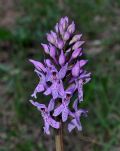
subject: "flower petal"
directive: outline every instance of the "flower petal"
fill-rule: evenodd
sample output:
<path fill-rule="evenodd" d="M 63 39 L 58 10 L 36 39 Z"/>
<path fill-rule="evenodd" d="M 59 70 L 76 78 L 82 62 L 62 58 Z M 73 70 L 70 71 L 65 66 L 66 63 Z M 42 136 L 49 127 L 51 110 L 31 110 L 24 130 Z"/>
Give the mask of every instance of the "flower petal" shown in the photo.
<path fill-rule="evenodd" d="M 51 118 L 49 120 L 50 125 L 54 128 L 58 129 L 60 127 L 60 123 Z"/>
<path fill-rule="evenodd" d="M 63 112 L 64 106 L 62 104 L 54 110 L 53 116 L 59 116 L 57 115 L 61 114 L 62 110 Z"/>
<path fill-rule="evenodd" d="M 79 62 L 78 60 L 77 63 L 73 66 L 72 71 L 72 75 L 75 77 L 79 76 L 80 71 Z"/>
<path fill-rule="evenodd" d="M 64 108 L 63 112 L 62 110 L 62 121 L 65 122 L 66 121 L 68 117 L 69 111 L 67 108 Z"/>
<path fill-rule="evenodd" d="M 50 44 L 50 55 L 53 59 L 55 56 L 56 51 L 54 46 Z"/>
<path fill-rule="evenodd" d="M 49 129 L 50 125 L 47 123 L 49 122 L 45 122 L 45 126 L 43 127 L 44 131 L 44 133 L 47 133 L 45 134 L 50 135 L 50 130 Z"/>
<path fill-rule="evenodd" d="M 78 99 L 76 99 L 73 104 L 73 107 L 76 112 L 78 108 Z"/>
<path fill-rule="evenodd" d="M 55 40 L 52 34 L 47 34 L 47 39 L 50 43 L 54 44 L 55 42 Z"/>
<path fill-rule="evenodd" d="M 72 54 L 72 58 L 74 59 L 78 57 L 82 49 L 83 48 L 79 48 L 75 50 L 74 50 Z"/>
<path fill-rule="evenodd" d="M 48 106 L 48 110 L 49 112 L 53 110 L 55 105 L 55 100 L 53 99 L 51 99 Z"/>
<path fill-rule="evenodd" d="M 69 32 L 65 32 L 63 38 L 64 41 L 67 41 L 70 37 L 70 33 Z"/>
<path fill-rule="evenodd" d="M 71 121 L 68 125 L 68 131 L 70 132 L 77 126 L 75 125 L 74 125 Z"/>
<path fill-rule="evenodd" d="M 49 46 L 46 44 L 42 44 L 44 43 L 41 44 L 44 49 L 45 53 L 48 54 L 49 54 Z"/>
<path fill-rule="evenodd" d="M 64 87 L 62 81 L 60 81 L 59 87 L 58 91 L 59 89 L 59 94 L 62 98 L 65 94 Z"/>
<path fill-rule="evenodd" d="M 58 98 L 58 89 L 59 85 L 58 82 L 54 82 L 51 87 L 53 99 L 54 99 Z"/>
<path fill-rule="evenodd" d="M 84 41 L 78 41 L 73 45 L 72 49 L 74 50 L 78 49 L 81 45 L 85 43 Z"/>
<path fill-rule="evenodd" d="M 41 62 L 30 59 L 29 60 L 32 64 L 33 62 L 33 64 L 37 70 L 41 71 L 41 70 L 45 72 L 46 72 L 46 68 L 45 67 Z"/>
<path fill-rule="evenodd" d="M 61 66 L 64 65 L 65 61 L 65 56 L 63 52 L 63 50 L 61 50 L 61 53 L 59 57 L 59 63 Z"/>
<path fill-rule="evenodd" d="M 68 65 L 68 63 L 67 63 L 60 69 L 59 74 L 59 79 L 63 79 L 65 76 L 67 71 Z"/>
<path fill-rule="evenodd" d="M 31 104 L 38 108 L 42 108 L 46 109 L 46 106 L 43 104 L 37 103 L 39 102 L 34 102 L 33 100 L 29 100 Z"/>
<path fill-rule="evenodd" d="M 80 68 L 84 66 L 88 61 L 89 60 L 80 60 L 79 62 Z"/>
<path fill-rule="evenodd" d="M 67 31 L 71 34 L 75 31 L 75 23 L 73 21 L 68 27 Z"/>
<path fill-rule="evenodd" d="M 80 40 L 80 39 L 82 36 L 82 34 L 78 34 L 80 35 L 75 35 L 72 39 L 69 44 L 71 44 L 79 40 Z"/>
<path fill-rule="evenodd" d="M 47 89 L 44 93 L 44 95 L 50 95 L 51 93 L 51 88 L 52 87 L 48 88 Z"/>
<path fill-rule="evenodd" d="M 59 27 L 58 22 L 55 26 L 55 30 L 58 34 L 59 30 Z"/>
<path fill-rule="evenodd" d="M 63 49 L 64 45 L 64 43 L 61 39 L 57 39 L 57 43 L 56 41 L 57 45 L 57 46 L 59 49 Z"/>

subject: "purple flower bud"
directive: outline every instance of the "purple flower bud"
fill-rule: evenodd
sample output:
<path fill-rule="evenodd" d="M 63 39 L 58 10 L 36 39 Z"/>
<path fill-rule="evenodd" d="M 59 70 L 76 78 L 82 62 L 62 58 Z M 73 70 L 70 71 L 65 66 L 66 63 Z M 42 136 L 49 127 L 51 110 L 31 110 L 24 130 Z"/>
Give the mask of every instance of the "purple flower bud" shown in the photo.
<path fill-rule="evenodd" d="M 51 34 L 47 34 L 47 39 L 50 43 L 54 44 L 55 42 L 54 38 Z"/>
<path fill-rule="evenodd" d="M 59 27 L 58 22 L 55 26 L 55 30 L 58 34 L 59 30 L 59 29 L 58 25 Z"/>
<path fill-rule="evenodd" d="M 54 40 L 57 39 L 57 34 L 55 32 L 51 31 L 51 35 L 53 36 Z"/>
<path fill-rule="evenodd" d="M 68 17 L 65 17 L 62 24 L 63 26 L 63 30 L 65 30 L 67 28 L 68 24 Z"/>
<path fill-rule="evenodd" d="M 63 40 L 67 41 L 70 37 L 70 36 L 69 32 L 65 32 L 63 38 Z"/>
<path fill-rule="evenodd" d="M 74 50 L 79 48 L 84 42 L 85 41 L 78 41 L 73 45 L 72 49 Z"/>
<path fill-rule="evenodd" d="M 80 68 L 84 66 L 88 61 L 89 60 L 80 60 L 79 63 Z"/>
<path fill-rule="evenodd" d="M 56 50 L 54 46 L 50 44 L 50 56 L 53 58 L 55 58 L 55 54 Z"/>
<path fill-rule="evenodd" d="M 65 63 L 65 56 L 63 52 L 63 50 L 61 50 L 61 53 L 59 59 L 59 63 L 62 67 Z"/>
<path fill-rule="evenodd" d="M 73 21 L 68 27 L 67 31 L 71 34 L 75 31 L 75 25 Z"/>
<path fill-rule="evenodd" d="M 75 77 L 79 76 L 80 69 L 79 65 L 79 61 L 77 61 L 77 62 L 72 69 L 72 75 Z"/>
<path fill-rule="evenodd" d="M 67 16 L 64 18 L 67 24 L 68 24 L 68 17 Z"/>
<path fill-rule="evenodd" d="M 61 18 L 60 21 L 61 26 L 64 22 L 64 18 Z"/>
<path fill-rule="evenodd" d="M 34 64 L 35 68 L 40 71 L 43 70 L 41 71 L 46 72 L 46 69 L 44 65 L 40 62 L 30 59 L 29 60 L 30 62 Z"/>
<path fill-rule="evenodd" d="M 83 48 L 79 48 L 75 50 L 74 51 L 72 54 L 72 58 L 74 59 L 78 57 L 82 49 Z"/>
<path fill-rule="evenodd" d="M 48 59 L 46 59 L 45 62 L 48 67 L 51 67 L 52 65 L 50 60 Z"/>
<path fill-rule="evenodd" d="M 61 35 L 63 36 L 64 34 L 63 24 L 59 24 L 59 30 Z"/>
<path fill-rule="evenodd" d="M 63 49 L 64 43 L 62 40 L 58 39 L 57 42 L 57 46 L 59 49 Z"/>
<path fill-rule="evenodd" d="M 80 40 L 80 39 L 82 35 L 83 34 L 78 34 L 80 35 L 75 35 L 72 39 L 69 44 L 71 44 L 79 40 Z"/>
<path fill-rule="evenodd" d="M 45 53 L 48 54 L 49 54 L 49 49 L 47 44 L 41 44 L 44 49 Z"/>

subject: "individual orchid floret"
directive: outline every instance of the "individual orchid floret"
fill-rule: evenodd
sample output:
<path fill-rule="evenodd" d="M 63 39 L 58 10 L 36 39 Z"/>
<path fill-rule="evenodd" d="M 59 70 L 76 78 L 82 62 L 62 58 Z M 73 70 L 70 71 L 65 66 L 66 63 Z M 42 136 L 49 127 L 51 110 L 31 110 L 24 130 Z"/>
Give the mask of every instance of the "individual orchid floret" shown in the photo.
<path fill-rule="evenodd" d="M 57 81 L 59 81 L 63 79 L 66 75 L 68 66 L 68 63 L 65 64 L 65 65 L 61 67 L 60 71 L 57 71 L 57 70 L 54 65 L 51 65 L 50 68 L 48 68 L 46 76 L 47 77 L 47 81 L 49 81 L 53 83 Z"/>
<path fill-rule="evenodd" d="M 44 93 L 45 95 L 49 95 L 52 94 L 53 99 L 56 99 L 60 97 L 60 96 L 63 92 L 63 85 L 61 80 L 61 82 L 57 81 L 55 82 L 48 88 L 47 89 Z"/>
<path fill-rule="evenodd" d="M 63 85 L 62 80 L 65 76 L 67 71 L 67 64 L 63 66 L 59 72 L 55 69 L 57 68 L 52 69 L 48 76 L 47 81 L 48 81 L 52 82 L 51 86 L 47 88 L 45 92 L 43 93 L 46 95 L 50 95 L 51 93 L 54 99 L 59 98 L 59 95 L 63 94 Z"/>
<path fill-rule="evenodd" d="M 64 17 L 66 18 L 61 18 L 60 22 L 59 23 L 59 30 L 62 37 L 63 37 L 63 36 L 68 25 L 68 17 Z"/>
<path fill-rule="evenodd" d="M 60 127 L 60 123 L 56 121 L 51 117 L 50 112 L 50 107 L 48 108 L 43 104 L 37 103 L 39 102 L 35 102 L 31 100 L 30 101 L 32 104 L 33 105 L 36 107 L 38 107 L 36 108 L 40 111 L 44 121 L 44 127 L 43 128 L 45 133 L 49 135 L 50 133 L 50 129 L 49 131 L 50 126 L 56 129 L 58 129 Z"/>
<path fill-rule="evenodd" d="M 70 133 L 74 128 L 77 128 L 79 132 L 80 131 L 82 130 L 81 121 L 80 123 L 80 118 L 82 114 L 85 116 L 87 115 L 87 111 L 82 109 L 78 109 L 78 101 L 77 98 L 74 102 L 73 107 L 75 111 L 76 112 L 70 112 L 70 114 L 73 118 L 69 124 L 68 125 L 68 129 Z"/>
<path fill-rule="evenodd" d="M 71 85 L 64 93 L 64 95 L 62 97 L 62 104 L 55 109 L 54 112 L 53 116 L 57 116 L 61 114 L 62 112 L 62 120 L 64 123 L 67 119 L 69 114 L 69 110 L 68 106 L 70 102 L 70 97 L 71 99 L 73 92 L 74 94 L 75 89 L 75 85 Z"/>

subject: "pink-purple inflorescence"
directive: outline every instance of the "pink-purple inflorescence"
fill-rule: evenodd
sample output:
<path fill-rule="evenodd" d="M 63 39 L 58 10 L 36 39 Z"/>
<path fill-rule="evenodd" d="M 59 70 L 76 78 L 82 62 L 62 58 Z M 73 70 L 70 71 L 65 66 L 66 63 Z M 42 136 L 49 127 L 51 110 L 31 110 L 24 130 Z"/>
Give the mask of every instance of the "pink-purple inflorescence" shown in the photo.
<path fill-rule="evenodd" d="M 82 47 L 83 43 L 85 42 L 81 40 L 82 34 L 75 34 L 75 26 L 74 22 L 70 23 L 68 17 L 63 17 L 65 18 L 61 18 L 59 22 L 55 25 L 54 31 L 50 31 L 47 35 L 48 44 L 41 44 L 43 48 L 46 55 L 46 58 L 43 63 L 30 59 L 30 62 L 34 65 L 36 74 L 37 74 L 39 78 L 39 82 L 32 95 L 32 97 L 36 99 L 37 97 L 37 93 L 42 93 L 46 96 L 50 95 L 51 96 L 51 100 L 49 101 L 47 106 L 44 104 L 39 103 L 32 100 L 29 101 L 40 111 L 44 121 L 44 131 L 46 134 L 50 134 L 50 126 L 56 129 L 60 128 L 60 119 L 64 122 L 69 121 L 68 124 L 68 129 L 70 133 L 76 127 L 79 131 L 83 129 L 81 125 L 80 120 L 81 115 L 86 115 L 88 111 L 81 109 L 79 109 L 78 106 L 83 100 L 83 85 L 90 81 L 90 77 L 91 73 L 87 72 L 84 68 L 84 67 L 88 61 L 83 59 L 81 59 L 83 53 L 82 51 Z M 70 103 L 72 104 L 72 108 L 70 108 Z"/>

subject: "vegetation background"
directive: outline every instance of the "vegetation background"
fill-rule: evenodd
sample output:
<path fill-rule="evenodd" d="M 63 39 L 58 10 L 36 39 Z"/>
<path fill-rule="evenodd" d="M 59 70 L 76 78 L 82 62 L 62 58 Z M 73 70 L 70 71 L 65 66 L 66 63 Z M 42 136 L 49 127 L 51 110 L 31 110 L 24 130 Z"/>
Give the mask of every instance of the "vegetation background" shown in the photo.
<path fill-rule="evenodd" d="M 32 107 L 28 100 L 38 81 L 38 77 L 34 74 L 32 65 L 28 62 L 28 58 L 38 59 L 42 60 L 42 49 L 40 43 L 46 41 L 46 32 L 48 32 L 62 16 L 68 16 L 76 22 L 78 31 L 83 33 L 83 39 L 87 42 L 84 46 L 84 52 L 86 53 L 86 57 L 89 59 L 88 70 L 92 72 L 92 82 L 88 84 L 84 87 L 85 93 L 84 101 L 81 105 L 89 110 L 88 118 L 82 119 L 83 131 L 79 133 L 75 131 L 70 134 L 65 130 L 64 135 L 65 151 L 120 151 L 120 75 L 120 0 L 114 1 L 116 0 L 0 0 L 0 151 L 54 151 L 55 147 L 54 142 L 54 136 L 53 131 L 51 136 L 47 136 L 43 134 L 41 117 L 38 111 Z M 44 98 L 40 97 L 43 102 Z"/>

